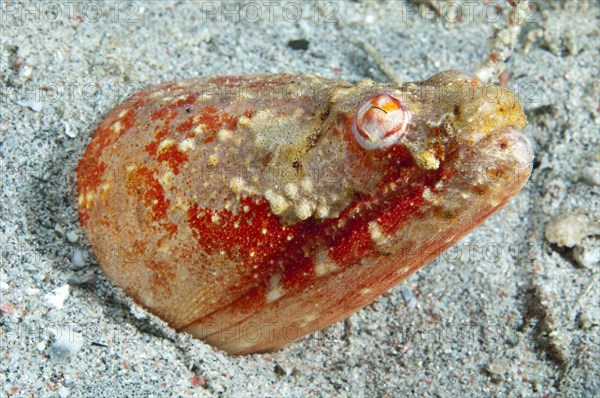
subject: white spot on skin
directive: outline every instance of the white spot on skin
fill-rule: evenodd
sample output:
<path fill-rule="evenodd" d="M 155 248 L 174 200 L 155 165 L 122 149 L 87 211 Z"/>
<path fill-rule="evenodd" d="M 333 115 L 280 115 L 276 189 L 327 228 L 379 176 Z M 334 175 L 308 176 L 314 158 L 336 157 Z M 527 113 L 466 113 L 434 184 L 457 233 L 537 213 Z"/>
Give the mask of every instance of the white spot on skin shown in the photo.
<path fill-rule="evenodd" d="M 340 268 L 339 266 L 338 266 L 334 263 L 329 261 L 325 261 L 325 262 L 320 263 L 315 266 L 315 274 L 320 277 L 331 273 L 334 272 Z"/>
<path fill-rule="evenodd" d="M 92 203 L 93 203 L 94 197 L 94 193 L 90 191 L 86 193 L 86 208 L 88 209 L 90 208 Z"/>
<path fill-rule="evenodd" d="M 84 202 L 85 197 L 83 193 L 82 193 L 78 195 L 78 206 L 81 207 Z"/>
<path fill-rule="evenodd" d="M 224 142 L 230 140 L 233 135 L 233 132 L 229 130 L 221 129 L 217 134 L 218 139 L 222 142 Z"/>
<path fill-rule="evenodd" d="M 270 283 L 271 287 L 269 292 L 267 295 L 267 302 L 272 302 L 276 300 L 282 296 L 283 294 L 283 290 L 281 286 L 280 287 L 280 282 L 281 276 L 279 275 L 275 275 L 271 277 Z"/>
<path fill-rule="evenodd" d="M 162 140 L 158 147 L 158 151 L 159 153 L 163 151 L 167 148 L 175 144 L 173 139 L 165 139 L 163 140 Z"/>
<path fill-rule="evenodd" d="M 319 205 L 317 208 L 317 217 L 322 218 L 327 218 L 329 214 L 329 208 L 325 205 Z"/>
<path fill-rule="evenodd" d="M 105 183 L 103 183 L 100 188 L 101 188 L 101 198 L 105 201 L 107 197 L 111 187 L 111 184 L 107 182 Z"/>
<path fill-rule="evenodd" d="M 425 187 L 422 195 L 425 200 L 433 204 L 437 205 L 441 204 L 442 201 L 440 197 L 432 192 L 429 187 Z"/>
<path fill-rule="evenodd" d="M 155 303 L 153 296 L 149 292 L 142 289 L 140 292 L 140 298 L 141 302 L 145 304 L 146 306 L 151 308 L 154 307 Z"/>
<path fill-rule="evenodd" d="M 121 125 L 120 121 L 117 121 L 113 124 L 112 129 L 113 131 L 117 133 L 120 133 L 122 129 L 122 123 Z"/>
<path fill-rule="evenodd" d="M 303 321 L 300 326 L 303 327 L 304 327 L 319 317 L 318 316 L 317 314 L 307 314 L 303 319 Z"/>
<path fill-rule="evenodd" d="M 371 239 L 378 245 L 380 245 L 384 244 L 388 242 L 388 239 L 381 230 L 379 226 L 376 221 L 372 221 L 368 223 L 368 228 L 370 235 Z"/>
<path fill-rule="evenodd" d="M 336 271 L 341 268 L 336 264 L 331 261 L 327 258 L 327 249 L 321 249 L 316 253 L 315 260 L 315 274 L 320 277 L 331 273 Z"/>
<path fill-rule="evenodd" d="M 271 190 L 267 190 L 264 195 L 266 199 L 270 204 L 272 212 L 276 215 L 282 214 L 284 212 L 289 208 L 289 204 L 284 197 L 275 193 Z"/>
<path fill-rule="evenodd" d="M 121 111 L 118 116 L 119 118 L 123 118 L 128 112 L 128 111 L 129 110 L 125 109 Z"/>
<path fill-rule="evenodd" d="M 202 124 L 200 124 L 196 126 L 192 131 L 195 135 L 197 135 L 201 134 L 204 130 L 204 125 Z"/>
<path fill-rule="evenodd" d="M 183 152 L 187 152 L 187 151 L 195 148 L 195 146 L 194 139 L 190 138 L 189 138 L 182 141 L 178 144 L 178 147 L 179 151 Z"/>
<path fill-rule="evenodd" d="M 364 288 L 359 292 L 363 295 L 367 295 L 371 293 L 372 291 L 372 289 L 368 288 Z"/>

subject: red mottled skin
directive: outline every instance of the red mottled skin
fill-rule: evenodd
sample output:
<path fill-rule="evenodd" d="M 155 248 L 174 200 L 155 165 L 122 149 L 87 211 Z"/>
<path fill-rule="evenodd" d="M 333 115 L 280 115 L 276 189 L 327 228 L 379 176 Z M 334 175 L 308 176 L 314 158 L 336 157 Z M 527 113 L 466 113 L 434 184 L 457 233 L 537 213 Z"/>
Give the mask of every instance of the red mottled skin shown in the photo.
<path fill-rule="evenodd" d="M 309 75 L 288 74 L 205 78 L 153 86 L 139 92 L 111 111 L 98 127 L 77 169 L 79 219 L 104 271 L 114 283 L 177 330 L 186 331 L 227 352 L 238 354 L 272 351 L 350 315 L 423 266 L 495 212 L 522 188 L 530 173 L 532 154 L 528 141 L 519 131 L 527 123 L 520 105 L 509 91 L 499 87 L 493 102 L 487 99 L 477 81 L 451 70 L 419 83 L 379 85 L 367 80 L 355 84 Z M 370 150 L 357 141 L 351 127 L 355 110 L 379 93 L 395 97 L 410 114 L 410 125 L 397 142 Z"/>

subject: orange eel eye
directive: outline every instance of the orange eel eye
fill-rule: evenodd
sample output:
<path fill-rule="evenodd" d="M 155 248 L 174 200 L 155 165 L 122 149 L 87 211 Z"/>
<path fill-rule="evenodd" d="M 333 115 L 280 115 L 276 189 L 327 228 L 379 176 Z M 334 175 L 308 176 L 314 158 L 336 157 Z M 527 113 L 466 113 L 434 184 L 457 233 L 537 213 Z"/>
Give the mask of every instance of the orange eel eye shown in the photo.
<path fill-rule="evenodd" d="M 398 143 L 406 134 L 411 118 L 411 113 L 403 107 L 401 102 L 396 98 L 386 93 L 379 93 L 362 103 L 357 109 L 354 115 L 352 129 L 355 137 L 361 146 L 368 150 L 377 149 L 383 149 Z"/>

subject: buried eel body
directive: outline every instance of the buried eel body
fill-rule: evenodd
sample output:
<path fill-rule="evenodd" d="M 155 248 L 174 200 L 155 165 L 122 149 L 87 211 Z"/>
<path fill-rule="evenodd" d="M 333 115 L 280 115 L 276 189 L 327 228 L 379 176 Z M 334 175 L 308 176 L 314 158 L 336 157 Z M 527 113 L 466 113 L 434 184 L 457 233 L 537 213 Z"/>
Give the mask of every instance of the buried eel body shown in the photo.
<path fill-rule="evenodd" d="M 527 122 L 517 98 L 506 88 L 485 85 L 456 71 L 447 71 L 417 83 L 376 84 L 367 79 L 356 84 L 310 75 L 285 74 L 202 78 L 148 87 L 112 110 L 98 127 L 77 169 L 79 219 L 105 274 L 137 302 L 179 331 L 184 331 L 232 354 L 272 351 L 354 313 L 439 255 L 514 197 L 530 177 L 532 154 L 528 140 L 519 132 Z"/>

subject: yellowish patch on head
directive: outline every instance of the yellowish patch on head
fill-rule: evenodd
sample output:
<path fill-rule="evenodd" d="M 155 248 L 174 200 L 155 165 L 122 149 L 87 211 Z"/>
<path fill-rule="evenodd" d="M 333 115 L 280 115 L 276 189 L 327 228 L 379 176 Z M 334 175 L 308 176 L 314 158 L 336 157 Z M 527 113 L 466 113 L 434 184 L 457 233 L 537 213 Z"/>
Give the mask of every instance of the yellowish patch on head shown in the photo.
<path fill-rule="evenodd" d="M 209 156 L 208 160 L 208 164 L 212 166 L 216 165 L 218 162 L 218 158 L 216 154 L 213 154 Z"/>
<path fill-rule="evenodd" d="M 313 207 L 311 202 L 307 200 L 303 199 L 296 205 L 295 209 L 295 213 L 297 217 L 301 220 L 305 220 L 309 218 L 311 216 Z"/>
<path fill-rule="evenodd" d="M 187 211 L 189 207 L 189 205 L 185 202 L 183 201 L 181 197 L 178 196 L 176 199 L 174 204 L 171 208 L 172 211 L 178 210 Z"/>
<path fill-rule="evenodd" d="M 298 198 L 298 192 L 299 194 L 298 186 L 295 184 L 290 182 L 285 185 L 284 190 L 286 194 L 290 199 L 294 200 Z"/>
<path fill-rule="evenodd" d="M 139 167 L 135 164 L 127 164 L 126 169 L 127 173 L 130 173 L 136 170 Z"/>
<path fill-rule="evenodd" d="M 430 150 L 425 150 L 421 155 L 419 165 L 424 168 L 428 170 L 433 170 L 438 168 L 440 163 L 433 152 Z"/>
<path fill-rule="evenodd" d="M 313 184 L 312 180 L 309 178 L 305 178 L 301 180 L 300 184 L 303 191 L 303 192 L 307 193 L 311 193 L 312 192 L 314 187 Z"/>
<path fill-rule="evenodd" d="M 242 117 L 238 118 L 238 124 L 242 126 L 244 126 L 248 124 L 251 120 L 249 117 L 245 116 L 240 116 Z"/>
<path fill-rule="evenodd" d="M 173 179 L 174 175 L 171 171 L 167 171 L 159 177 L 159 181 L 162 186 L 166 188 L 170 187 L 172 182 L 172 177 Z"/>
<path fill-rule="evenodd" d="M 272 190 L 267 190 L 264 195 L 266 200 L 270 203 L 271 211 L 276 215 L 282 214 L 284 212 L 288 209 L 290 205 L 284 197 L 271 191 Z"/>
<path fill-rule="evenodd" d="M 237 194 L 241 193 L 245 188 L 246 185 L 244 180 L 240 177 L 236 177 L 232 179 L 231 178 L 229 185 L 233 192 Z"/>

